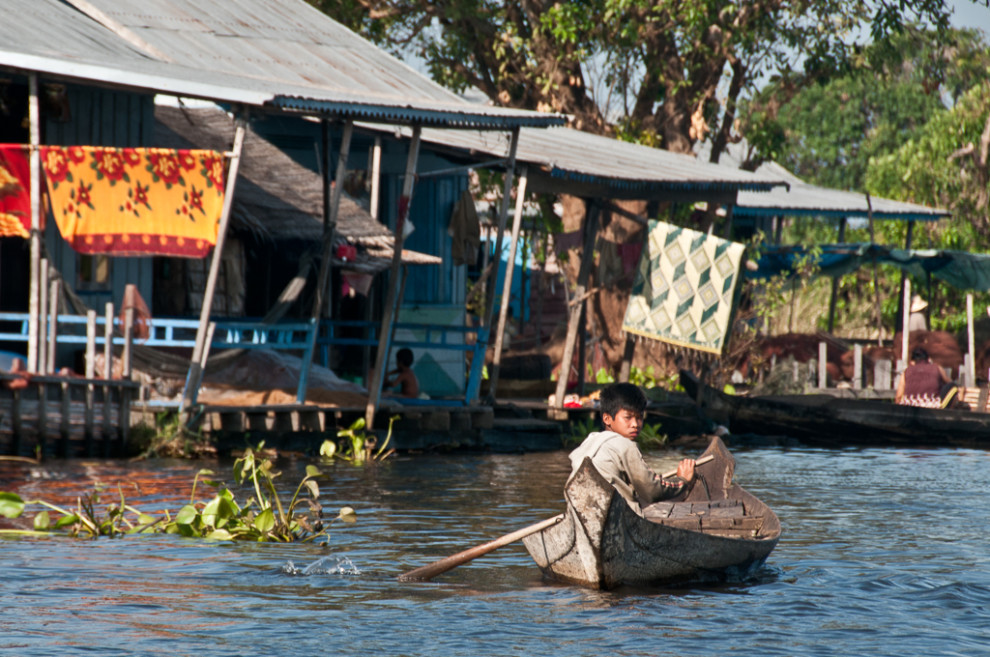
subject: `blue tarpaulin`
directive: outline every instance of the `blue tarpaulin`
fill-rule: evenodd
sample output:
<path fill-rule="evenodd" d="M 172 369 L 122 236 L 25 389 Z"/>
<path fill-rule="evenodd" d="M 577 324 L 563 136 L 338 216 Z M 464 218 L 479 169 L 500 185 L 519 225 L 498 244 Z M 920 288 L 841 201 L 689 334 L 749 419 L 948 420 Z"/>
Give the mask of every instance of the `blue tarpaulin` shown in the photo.
<path fill-rule="evenodd" d="M 819 275 L 840 276 L 874 262 L 896 266 L 919 278 L 925 278 L 928 274 L 958 289 L 985 291 L 990 290 L 990 255 L 950 250 L 909 250 L 868 243 L 821 245 L 815 248 L 821 251 L 817 261 L 820 271 Z M 761 248 L 761 256 L 757 262 L 758 267 L 755 271 L 747 270 L 746 275 L 750 278 L 766 278 L 777 275 L 794 276 L 795 261 L 808 256 L 813 248 L 801 246 L 766 246 Z"/>

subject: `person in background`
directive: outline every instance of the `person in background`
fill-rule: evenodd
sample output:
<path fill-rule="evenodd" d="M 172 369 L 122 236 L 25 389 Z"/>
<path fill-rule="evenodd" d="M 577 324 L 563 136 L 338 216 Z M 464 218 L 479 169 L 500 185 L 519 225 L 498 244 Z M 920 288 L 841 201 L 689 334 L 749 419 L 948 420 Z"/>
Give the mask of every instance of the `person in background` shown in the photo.
<path fill-rule="evenodd" d="M 605 431 L 590 433 L 578 448 L 571 452 L 572 478 L 586 458 L 590 458 L 598 472 L 613 485 L 636 513 L 642 515 L 642 509 L 657 501 L 674 497 L 686 492 L 694 479 L 695 460 L 691 459 L 681 459 L 675 477 L 663 479 L 646 464 L 635 440 L 642 426 L 647 399 L 638 387 L 629 383 L 617 383 L 602 389 L 600 397 L 601 420 Z"/>
<path fill-rule="evenodd" d="M 928 331 L 927 321 L 924 312 L 928 305 L 920 295 L 914 295 L 911 302 L 910 309 L 910 313 L 908 321 L 908 331 L 911 332 L 920 330 L 924 331 Z"/>
<path fill-rule="evenodd" d="M 418 381 L 412 367 L 414 361 L 413 352 L 408 348 L 402 348 L 396 354 L 397 368 L 387 373 L 384 384 L 387 389 L 398 388 L 392 393 L 396 396 L 410 398 L 418 398 L 420 393 Z"/>
<path fill-rule="evenodd" d="M 895 395 L 895 403 L 902 405 L 930 408 L 941 408 L 955 396 L 957 389 L 943 369 L 930 361 L 927 351 L 921 347 L 915 347 L 911 354 L 909 365 L 900 378 Z"/>

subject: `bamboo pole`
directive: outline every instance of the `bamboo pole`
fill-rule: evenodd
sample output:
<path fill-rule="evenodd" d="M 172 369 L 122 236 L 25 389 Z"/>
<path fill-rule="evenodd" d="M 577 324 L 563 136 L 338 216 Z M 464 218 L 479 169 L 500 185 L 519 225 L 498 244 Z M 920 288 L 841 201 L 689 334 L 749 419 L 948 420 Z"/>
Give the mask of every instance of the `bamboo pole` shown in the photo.
<path fill-rule="evenodd" d="M 564 398 L 574 353 L 574 349 L 585 297 L 585 291 L 590 273 L 595 239 L 597 234 L 598 206 L 586 200 L 587 207 L 584 226 L 584 242 L 576 288 L 569 304 L 569 317 L 563 355 L 559 372 L 554 401 L 554 408 L 563 409 Z"/>
<path fill-rule="evenodd" d="M 503 185 L 503 191 L 500 205 L 494 252 L 493 270 L 491 275 L 492 289 L 495 289 L 501 263 L 501 256 L 502 244 L 510 199 L 517 153 L 520 129 L 516 126 L 512 132 Z M 486 298 L 485 312 L 480 319 L 482 326 L 490 326 L 494 309 L 494 302 L 495 298 L 494 293 Z"/>
<path fill-rule="evenodd" d="M 227 176 L 224 200 L 219 224 L 216 244 L 213 250 L 206 288 L 204 294 L 195 344 L 191 358 L 182 398 L 182 409 L 185 413 L 195 404 L 202 375 L 201 357 L 204 349 L 210 314 L 228 226 L 246 129 L 246 121 L 243 116 L 239 116 L 236 123 L 232 153 Z"/>
<path fill-rule="evenodd" d="M 28 75 L 29 97 L 30 181 L 30 223 L 29 322 L 27 368 L 30 373 L 40 372 L 39 326 L 41 322 L 40 297 L 41 224 L 40 175 L 40 117 L 38 93 L 38 75 L 32 72 Z"/>
<path fill-rule="evenodd" d="M 324 229 L 321 261 L 311 318 L 314 324 L 310 339 L 309 354 L 315 354 L 315 344 L 319 331 L 319 324 L 325 311 L 331 315 L 332 297 L 330 286 L 333 252 L 333 242 L 335 238 L 340 199 L 344 181 L 353 131 L 353 122 L 349 120 L 345 123 L 337 165 L 334 185 L 329 185 L 329 129 L 326 120 L 323 121 L 326 164 L 323 168 L 324 184 L 323 188 L 324 194 Z M 312 364 L 312 357 L 302 364 L 301 379 L 303 383 L 297 393 L 297 402 L 303 403 L 306 393 L 306 383 Z"/>
<path fill-rule="evenodd" d="M 504 334 L 510 302 L 514 270 L 514 266 L 528 179 L 528 169 L 524 166 L 521 171 L 516 191 L 517 195 L 511 234 L 507 269 L 504 278 L 498 322 L 495 339 L 492 367 L 489 373 L 489 395 L 491 399 L 495 400 L 499 374 Z M 521 310 L 520 317 L 524 314 Z"/>
<path fill-rule="evenodd" d="M 401 283 L 400 268 L 405 235 L 405 224 L 411 203 L 415 179 L 415 173 L 418 160 L 422 127 L 416 124 L 413 130 L 408 152 L 402 192 L 399 202 L 394 238 L 392 263 L 390 269 L 389 284 L 379 336 L 379 342 L 368 390 L 369 394 L 365 418 L 368 430 L 373 429 L 373 422 L 380 398 L 393 323 L 397 310 L 399 287 Z"/>

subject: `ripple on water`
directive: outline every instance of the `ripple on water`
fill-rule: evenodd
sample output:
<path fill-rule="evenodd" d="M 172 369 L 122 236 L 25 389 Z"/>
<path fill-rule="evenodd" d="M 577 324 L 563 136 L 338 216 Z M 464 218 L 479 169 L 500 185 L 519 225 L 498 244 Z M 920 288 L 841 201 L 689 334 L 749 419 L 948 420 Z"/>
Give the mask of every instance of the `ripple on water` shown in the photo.
<path fill-rule="evenodd" d="M 649 655 L 844 655 L 985 654 L 990 637 L 985 627 L 990 605 L 990 540 L 984 521 L 990 500 L 986 453 L 969 450 L 821 450 L 772 448 L 736 452 L 738 481 L 778 511 L 784 531 L 780 544 L 755 579 L 733 585 L 642 590 L 593 591 L 545 582 L 520 544 L 508 546 L 424 583 L 398 583 L 396 575 L 528 525 L 563 509 L 562 486 L 569 470 L 566 452 L 518 455 L 427 455 L 399 459 L 377 468 L 330 467 L 320 486 L 324 507 L 354 506 L 359 516 L 356 525 L 332 525 L 329 544 L 235 544 L 156 536 L 90 541 L 55 539 L 0 541 L 0 593 L 8 603 L 0 620 L 0 654 L 21 657 L 102 654 L 183 656 L 266 654 L 306 657 L 314 654 L 452 657 L 462 655 L 553 656 Z M 191 481 L 201 463 L 86 462 L 48 462 L 36 477 L 0 464 L 0 488 L 38 499 L 50 491 L 67 505 L 97 482 L 115 491 L 117 481 L 141 509 L 177 508 L 189 500 Z M 302 460 L 278 463 L 287 497 L 306 463 Z M 670 455 L 654 454 L 650 462 L 663 465 Z M 219 473 L 230 464 L 210 464 Z"/>

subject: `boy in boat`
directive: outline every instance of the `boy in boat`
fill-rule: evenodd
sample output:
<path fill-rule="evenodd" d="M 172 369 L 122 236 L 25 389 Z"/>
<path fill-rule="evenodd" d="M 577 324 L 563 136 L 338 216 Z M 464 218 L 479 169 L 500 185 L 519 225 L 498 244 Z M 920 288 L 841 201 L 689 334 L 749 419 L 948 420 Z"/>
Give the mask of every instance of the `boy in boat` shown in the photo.
<path fill-rule="evenodd" d="M 642 508 L 660 500 L 672 498 L 688 490 L 694 478 L 695 460 L 683 459 L 679 464 L 676 476 L 669 479 L 663 479 L 646 464 L 635 440 L 642 426 L 647 400 L 643 393 L 637 386 L 627 383 L 616 383 L 601 390 L 600 403 L 601 418 L 605 431 L 590 433 L 578 448 L 571 452 L 572 476 L 576 473 L 585 458 L 591 458 L 593 464 L 602 476 L 609 481 L 626 500 L 634 511 L 642 515 Z"/>

